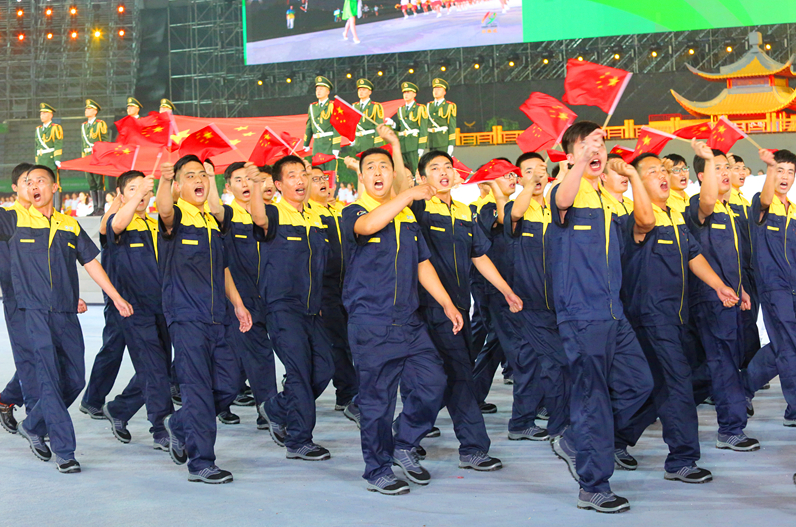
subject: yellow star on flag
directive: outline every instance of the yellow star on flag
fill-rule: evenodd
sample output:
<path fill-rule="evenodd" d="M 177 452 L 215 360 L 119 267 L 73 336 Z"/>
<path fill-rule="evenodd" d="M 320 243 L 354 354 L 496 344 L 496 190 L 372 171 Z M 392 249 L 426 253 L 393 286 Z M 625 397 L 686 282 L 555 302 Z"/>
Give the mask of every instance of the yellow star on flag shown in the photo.
<path fill-rule="evenodd" d="M 182 131 L 178 132 L 178 134 L 170 136 L 174 143 L 179 144 L 182 140 L 190 135 L 190 129 L 187 129 Z"/>
<path fill-rule="evenodd" d="M 561 119 L 567 119 L 569 117 L 567 113 L 561 112 L 558 117 Z"/>
<path fill-rule="evenodd" d="M 248 128 L 248 126 L 242 126 L 234 129 L 237 131 L 247 130 Z"/>
<path fill-rule="evenodd" d="M 650 144 L 651 140 L 649 136 L 645 136 L 642 140 L 642 141 L 645 146 Z"/>
<path fill-rule="evenodd" d="M 212 132 L 208 131 L 203 134 L 203 137 L 207 139 L 211 139 L 215 136 L 214 135 Z"/>
<path fill-rule="evenodd" d="M 231 145 L 236 145 L 241 142 L 239 141 L 241 140 L 235 139 L 229 141 Z"/>
<path fill-rule="evenodd" d="M 242 134 L 244 137 L 248 137 L 254 135 L 254 132 L 249 132 Z"/>
<path fill-rule="evenodd" d="M 129 154 L 131 151 L 129 149 L 125 148 L 122 152 L 124 154 Z"/>
<path fill-rule="evenodd" d="M 616 77 L 614 77 L 609 80 L 609 86 L 615 86 L 618 82 L 619 79 Z"/>
<path fill-rule="evenodd" d="M 162 127 L 158 126 L 153 129 L 154 130 L 152 131 L 157 133 L 162 131 L 163 129 Z"/>

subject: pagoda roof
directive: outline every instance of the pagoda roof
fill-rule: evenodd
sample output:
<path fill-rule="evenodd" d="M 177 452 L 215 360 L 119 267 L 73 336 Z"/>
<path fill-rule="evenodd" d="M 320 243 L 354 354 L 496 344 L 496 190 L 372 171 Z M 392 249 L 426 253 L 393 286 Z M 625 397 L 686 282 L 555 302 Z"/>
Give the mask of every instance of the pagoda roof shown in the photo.
<path fill-rule="evenodd" d="M 761 49 L 762 41 L 762 35 L 758 32 L 752 32 L 748 37 L 749 48 L 739 60 L 729 65 L 721 66 L 718 73 L 704 72 L 686 64 L 687 68 L 693 73 L 709 81 L 721 81 L 734 78 L 742 78 L 768 76 L 772 75 L 782 77 L 796 77 L 796 72 L 793 68 L 793 64 L 796 59 L 796 54 L 792 55 L 786 63 L 781 63 L 772 59 Z"/>
<path fill-rule="evenodd" d="M 672 89 L 671 92 L 677 101 L 691 114 L 698 117 L 729 115 L 757 115 L 780 111 L 786 108 L 796 109 L 796 91 L 788 87 L 774 86 L 765 91 L 754 92 L 746 91 L 736 91 L 725 89 L 714 99 L 703 102 L 696 102 L 686 99 Z"/>

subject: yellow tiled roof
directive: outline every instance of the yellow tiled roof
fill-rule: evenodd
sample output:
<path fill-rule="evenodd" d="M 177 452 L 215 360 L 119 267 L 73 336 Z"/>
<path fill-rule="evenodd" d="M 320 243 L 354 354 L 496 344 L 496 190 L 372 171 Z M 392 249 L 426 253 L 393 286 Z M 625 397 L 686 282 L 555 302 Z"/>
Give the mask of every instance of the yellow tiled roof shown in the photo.
<path fill-rule="evenodd" d="M 771 60 L 769 66 L 763 65 L 756 55 L 750 62 L 739 69 L 728 73 L 710 73 L 701 71 L 687 64 L 688 69 L 693 73 L 707 80 L 714 81 L 719 81 L 734 78 L 743 78 L 773 75 L 788 77 L 796 77 L 796 73 L 791 68 L 792 62 L 789 60 L 786 64 L 781 64 Z M 734 64 L 726 67 L 722 67 L 721 70 L 733 69 Z"/>
<path fill-rule="evenodd" d="M 686 99 L 673 90 L 670 91 L 680 105 L 693 115 L 698 117 L 720 115 L 756 115 L 779 111 L 785 108 L 792 107 L 796 110 L 796 91 L 788 87 L 774 86 L 769 91 L 754 93 L 732 93 L 725 89 L 714 99 L 704 102 L 696 102 Z"/>

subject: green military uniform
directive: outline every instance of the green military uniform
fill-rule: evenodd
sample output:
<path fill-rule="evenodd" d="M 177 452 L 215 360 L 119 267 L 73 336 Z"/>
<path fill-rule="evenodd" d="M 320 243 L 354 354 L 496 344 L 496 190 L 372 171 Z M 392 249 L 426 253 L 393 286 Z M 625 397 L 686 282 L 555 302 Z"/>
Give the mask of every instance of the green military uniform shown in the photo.
<path fill-rule="evenodd" d="M 169 100 L 163 97 L 160 101 L 160 108 L 161 110 L 165 109 L 173 112 L 175 111 L 175 107 L 173 103 Z"/>
<path fill-rule="evenodd" d="M 355 140 L 353 146 L 356 153 L 361 153 L 370 148 L 375 147 L 383 146 L 383 140 L 376 132 L 377 125 L 384 123 L 384 111 L 382 105 L 372 101 L 370 98 L 365 101 L 354 104 L 354 108 L 362 112 L 363 116 L 357 126 Z M 366 88 L 372 91 L 374 86 L 368 79 L 358 79 L 356 84 L 357 88 Z"/>
<path fill-rule="evenodd" d="M 127 108 L 131 107 L 135 107 L 139 111 L 143 108 L 142 104 L 136 99 L 133 97 L 128 97 L 127 100 Z M 135 119 L 140 117 L 137 112 L 134 115 Z"/>
<path fill-rule="evenodd" d="M 35 139 L 36 146 L 35 163 L 49 167 L 58 175 L 58 165 L 62 154 L 63 144 L 63 130 L 61 125 L 50 122 L 46 125 L 41 125 L 36 128 Z M 45 103 L 40 103 L 40 111 L 45 112 L 55 113 L 55 109 L 51 106 Z"/>
<path fill-rule="evenodd" d="M 324 103 L 314 102 L 309 106 L 305 132 L 303 142 L 305 149 L 309 149 L 310 141 L 313 140 L 312 154 L 320 153 L 337 155 L 340 149 L 341 137 L 331 124 L 330 119 L 333 106 L 331 100 L 327 99 Z M 333 89 L 333 85 L 326 77 L 317 76 L 315 85 Z M 332 161 L 321 166 L 323 170 L 334 170 L 336 166 L 336 161 Z"/>
<path fill-rule="evenodd" d="M 401 106 L 398 110 L 395 118 L 396 132 L 399 137 L 404 164 L 414 173 L 417 168 L 419 157 L 427 146 L 428 115 L 426 107 L 422 104 L 413 101 L 410 105 Z M 414 83 L 404 81 L 401 85 L 402 92 L 411 91 L 417 93 L 418 89 Z"/>
<path fill-rule="evenodd" d="M 451 153 L 456 143 L 456 121 L 457 109 L 456 104 L 446 100 L 444 98 L 438 103 L 435 101 L 428 103 L 427 108 L 429 120 L 428 127 L 428 150 L 432 149 L 444 151 Z M 448 83 L 442 79 L 434 78 L 432 85 L 434 87 L 442 87 L 447 91 L 448 87 Z"/>
<path fill-rule="evenodd" d="M 96 118 L 82 123 L 81 128 L 81 140 L 82 144 L 81 157 L 86 157 L 92 153 L 94 143 L 98 141 L 108 141 L 109 137 L 107 124 L 103 120 Z M 94 196 L 94 192 L 98 194 L 105 190 L 103 175 L 90 173 L 85 173 L 89 188 L 93 199 L 98 199 Z M 101 112 L 101 106 L 91 99 L 86 99 L 86 109 L 91 108 Z"/>

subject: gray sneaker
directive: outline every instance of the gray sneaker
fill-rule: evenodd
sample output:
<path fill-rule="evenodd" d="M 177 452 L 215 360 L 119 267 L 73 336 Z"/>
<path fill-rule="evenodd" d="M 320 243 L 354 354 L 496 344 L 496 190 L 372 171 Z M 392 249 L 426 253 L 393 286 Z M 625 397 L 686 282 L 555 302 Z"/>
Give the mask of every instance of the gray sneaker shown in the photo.
<path fill-rule="evenodd" d="M 56 467 L 59 472 L 68 474 L 71 473 L 77 473 L 81 472 L 81 468 L 79 462 L 74 459 L 65 459 L 60 457 L 56 455 Z"/>
<path fill-rule="evenodd" d="M 395 449 L 393 456 L 394 465 L 399 466 L 410 481 L 419 485 L 428 485 L 430 482 L 430 474 L 420 463 L 419 457 L 414 449 Z"/>
<path fill-rule="evenodd" d="M 615 463 L 619 468 L 626 470 L 632 471 L 637 469 L 638 465 L 638 461 L 630 454 L 628 452 L 626 448 L 617 448 L 614 453 L 614 457 Z"/>
<path fill-rule="evenodd" d="M 348 404 L 345 408 L 343 412 L 345 417 L 352 421 L 357 425 L 358 429 L 360 429 L 360 421 L 361 413 L 359 408 L 357 404 L 352 402 Z"/>
<path fill-rule="evenodd" d="M 113 435 L 121 442 L 126 444 L 131 442 L 131 435 L 126 426 L 127 423 L 113 417 L 110 413 L 107 402 L 102 408 L 102 415 L 111 423 Z"/>
<path fill-rule="evenodd" d="M 265 409 L 265 404 L 264 402 L 257 406 L 259 415 L 267 421 L 268 429 L 273 441 L 280 447 L 286 446 L 284 442 L 287 435 L 287 431 L 285 426 L 281 424 L 272 422 Z"/>
<path fill-rule="evenodd" d="M 153 449 L 162 451 L 169 452 L 169 447 L 170 441 L 168 437 L 162 437 L 164 438 L 154 439 L 153 442 Z"/>
<path fill-rule="evenodd" d="M 790 419 L 784 419 L 783 424 L 783 426 L 788 427 L 796 427 L 796 420 Z"/>
<path fill-rule="evenodd" d="M 684 467 L 675 472 L 665 472 L 664 477 L 666 480 L 675 481 L 681 481 L 687 483 L 691 483 L 698 484 L 712 481 L 712 473 L 706 469 L 700 468 L 695 465 L 688 467 Z"/>
<path fill-rule="evenodd" d="M 211 484 L 225 484 L 233 481 L 233 476 L 229 471 L 223 470 L 214 465 L 212 465 L 195 473 L 189 473 L 188 481 L 193 482 L 201 482 Z"/>
<path fill-rule="evenodd" d="M 400 495 L 407 494 L 411 491 L 408 485 L 404 480 L 398 480 L 394 475 L 390 474 L 390 475 L 380 477 L 372 481 L 368 481 L 367 491 L 378 492 L 387 495 Z"/>
<path fill-rule="evenodd" d="M 20 436 L 24 438 L 29 442 L 30 448 L 36 457 L 43 461 L 49 461 L 52 457 L 52 453 L 51 451 L 44 441 L 42 437 L 29 432 L 24 427 L 24 420 L 18 423 L 18 432 Z"/>
<path fill-rule="evenodd" d="M 576 468 L 576 451 L 565 439 L 563 435 L 560 435 L 555 437 L 551 443 L 552 449 L 555 454 L 567 464 L 570 473 L 574 480 L 579 482 L 579 477 Z"/>
<path fill-rule="evenodd" d="M 752 438 L 748 438 L 745 434 L 731 435 L 725 435 L 719 433 L 717 438 L 716 447 L 719 449 L 727 449 L 735 451 L 754 451 L 759 450 L 760 444 L 758 440 Z"/>
<path fill-rule="evenodd" d="M 299 459 L 311 461 L 330 460 L 330 452 L 325 448 L 312 442 L 302 446 L 297 449 L 287 448 L 286 459 Z"/>
<path fill-rule="evenodd" d="M 93 419 L 97 420 L 101 420 L 106 419 L 102 412 L 102 410 L 81 402 L 79 407 L 79 411 L 87 415 Z"/>
<path fill-rule="evenodd" d="M 579 495 L 577 505 L 578 509 L 592 510 L 603 513 L 619 513 L 624 512 L 630 509 L 630 505 L 628 500 L 622 497 L 617 496 L 612 492 L 591 493 L 581 489 Z"/>
<path fill-rule="evenodd" d="M 472 469 L 478 471 L 494 471 L 503 468 L 502 462 L 499 459 L 490 457 L 486 452 L 476 452 L 475 454 L 459 456 L 459 468 L 466 469 Z"/>
<path fill-rule="evenodd" d="M 164 425 L 169 437 L 169 452 L 171 457 L 175 464 L 182 465 L 186 463 L 188 459 L 188 456 L 183 443 L 181 443 L 171 429 L 170 425 L 171 415 L 164 417 Z"/>
<path fill-rule="evenodd" d="M 520 440 L 543 441 L 550 439 L 547 429 L 533 425 L 525 430 L 517 431 L 508 431 L 508 440 Z"/>
<path fill-rule="evenodd" d="M 545 407 L 540 408 L 537 412 L 536 418 L 540 420 L 545 420 L 545 421 L 549 420 L 550 416 L 548 409 Z"/>

